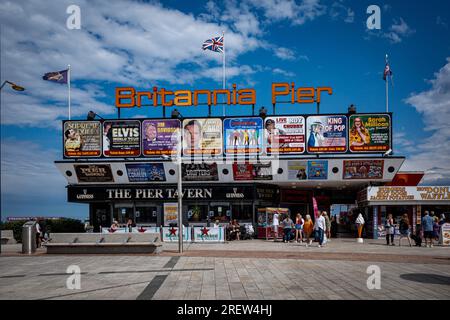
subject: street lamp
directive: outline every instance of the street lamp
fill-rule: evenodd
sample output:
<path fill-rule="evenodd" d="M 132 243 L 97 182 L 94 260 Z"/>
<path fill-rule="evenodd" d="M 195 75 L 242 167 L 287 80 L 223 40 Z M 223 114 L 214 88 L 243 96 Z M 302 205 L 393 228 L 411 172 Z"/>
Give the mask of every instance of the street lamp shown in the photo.
<path fill-rule="evenodd" d="M 263 118 L 265 118 L 267 114 L 267 110 L 263 105 L 259 110 L 259 116 Z"/>
<path fill-rule="evenodd" d="M 182 188 L 182 149 L 181 138 L 182 132 L 180 128 L 177 135 L 177 166 L 178 174 L 177 178 L 178 202 L 178 218 L 179 238 L 178 242 L 179 246 L 179 253 L 183 253 L 183 235 L 182 212 L 182 199 L 183 195 Z M 163 159 L 169 159 L 169 156 L 163 155 Z"/>
<path fill-rule="evenodd" d="M 171 114 L 171 118 L 174 119 L 180 119 L 178 118 L 182 117 L 181 113 L 176 109 L 174 109 Z"/>
<path fill-rule="evenodd" d="M 103 120 L 105 119 L 103 118 L 97 114 L 93 111 L 89 111 L 87 115 L 87 120 L 90 120 L 91 121 L 95 119 L 95 117 L 98 117 Z"/>
<path fill-rule="evenodd" d="M 9 81 L 5 80 L 2 84 L 0 88 L 0 90 L 6 85 L 4 84 L 9 84 L 13 90 L 18 91 L 24 91 L 25 89 L 25 88 L 14 83 Z"/>
<path fill-rule="evenodd" d="M 0 92 L 6 84 L 9 84 L 13 90 L 18 91 L 20 92 L 25 90 L 25 88 L 7 80 L 5 80 L 0 87 Z M 1 216 L 1 167 L 0 169 L 0 218 Z M 0 131 L 0 155 L 1 153 L 1 129 Z M 0 124 L 1 122 L 1 110 L 0 112 Z M 0 244 L 0 254 L 1 252 L 1 242 Z"/>
<path fill-rule="evenodd" d="M 348 108 L 348 113 L 349 115 L 354 114 L 358 111 L 356 111 L 356 106 L 353 104 L 351 104 Z"/>

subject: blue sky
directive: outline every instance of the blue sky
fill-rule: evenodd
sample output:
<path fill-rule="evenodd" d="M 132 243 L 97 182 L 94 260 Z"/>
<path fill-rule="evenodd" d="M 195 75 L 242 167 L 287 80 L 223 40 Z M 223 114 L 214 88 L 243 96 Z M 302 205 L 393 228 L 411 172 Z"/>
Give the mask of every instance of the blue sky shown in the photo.
<path fill-rule="evenodd" d="M 65 181 L 52 162 L 62 158 L 61 141 L 61 120 L 67 118 L 67 87 L 41 80 L 43 73 L 65 69 L 68 63 L 72 66 L 72 119 L 83 119 L 91 108 L 103 117 L 114 117 L 114 87 L 119 86 L 134 86 L 143 90 L 156 86 L 171 89 L 212 89 L 221 87 L 221 54 L 201 50 L 202 41 L 225 31 L 228 85 L 235 83 L 240 87 L 254 87 L 257 92 L 257 109 L 264 104 L 270 110 L 271 82 L 295 82 L 297 86 L 332 86 L 334 95 L 324 97 L 321 104 L 321 113 L 343 113 L 351 103 L 355 104 L 359 112 L 385 111 L 385 83 L 382 79 L 385 53 L 389 54 L 394 77 L 394 86 L 390 88 L 390 109 L 394 114 L 394 153 L 408 157 L 401 170 L 426 170 L 426 184 L 450 184 L 450 130 L 448 126 L 450 122 L 450 4 L 446 1 L 338 1 L 301 0 L 295 1 L 263 0 L 225 1 L 74 1 L 1 1 L 1 79 L 13 81 L 25 87 L 25 92 L 17 93 L 6 87 L 2 90 L 2 141 L 2 217 L 28 215 L 71 216 L 83 218 L 88 215 L 88 206 L 66 203 Z M 81 30 L 69 30 L 66 26 L 66 7 L 75 3 L 81 8 Z M 375 4 L 381 8 L 381 29 L 369 31 L 366 26 L 367 6 Z M 315 105 L 286 105 L 277 105 L 277 113 L 314 113 Z M 122 117 L 149 116 L 162 116 L 162 109 L 145 108 L 123 111 Z M 184 116 L 206 116 L 206 107 L 179 109 Z M 250 114 L 251 108 L 231 106 L 226 114 Z M 221 115 L 221 107 L 214 107 L 213 114 Z"/>

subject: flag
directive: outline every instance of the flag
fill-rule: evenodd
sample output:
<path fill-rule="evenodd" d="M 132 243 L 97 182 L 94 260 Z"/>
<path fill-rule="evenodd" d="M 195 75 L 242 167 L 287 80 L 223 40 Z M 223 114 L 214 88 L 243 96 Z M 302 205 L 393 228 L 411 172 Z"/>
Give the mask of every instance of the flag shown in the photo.
<path fill-rule="evenodd" d="M 45 80 L 61 83 L 66 84 L 68 83 L 68 69 L 67 69 L 65 70 L 64 70 L 56 72 L 50 72 L 45 74 L 42 78 Z"/>
<path fill-rule="evenodd" d="M 224 47 L 223 40 L 223 36 L 219 36 L 221 37 L 210 38 L 212 39 L 207 39 L 203 44 L 202 48 L 203 50 L 207 50 L 207 49 L 212 51 L 217 52 L 223 53 L 223 45 Z"/>
<path fill-rule="evenodd" d="M 388 76 L 392 77 L 392 73 L 393 74 L 391 70 L 388 62 L 387 61 L 384 71 L 383 76 L 383 80 L 385 80 L 385 82 Z"/>
<path fill-rule="evenodd" d="M 319 212 L 317 202 L 315 197 L 312 197 L 313 203 L 313 210 L 315 219 L 319 216 Z"/>

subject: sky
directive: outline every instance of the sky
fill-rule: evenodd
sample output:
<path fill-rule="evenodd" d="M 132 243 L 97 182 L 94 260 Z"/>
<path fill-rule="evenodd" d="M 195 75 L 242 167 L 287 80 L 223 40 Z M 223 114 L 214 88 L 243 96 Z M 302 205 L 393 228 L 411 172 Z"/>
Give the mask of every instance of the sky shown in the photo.
<path fill-rule="evenodd" d="M 255 88 L 257 95 L 256 110 L 265 105 L 271 114 L 271 82 L 294 82 L 299 87 L 331 86 L 334 94 L 322 98 L 320 113 L 345 113 L 350 104 L 356 105 L 358 112 L 385 112 L 385 82 L 382 78 L 387 53 L 393 73 L 393 83 L 389 88 L 389 111 L 393 112 L 393 131 L 394 155 L 407 157 L 401 171 L 426 171 L 422 184 L 450 185 L 450 2 L 437 0 L 421 1 L 307 0 L 177 1 L 35 0 L 0 1 L 1 47 L 1 81 L 10 80 L 26 88 L 24 92 L 17 92 L 6 86 L 1 91 L 1 216 L 63 216 L 87 218 L 88 205 L 67 203 L 66 181 L 53 164 L 55 160 L 62 160 L 62 120 L 68 118 L 67 85 L 41 80 L 46 72 L 65 70 L 71 64 L 71 85 L 72 119 L 85 119 L 88 111 L 93 110 L 104 118 L 116 118 L 114 89 L 120 86 L 133 86 L 143 91 L 156 86 L 174 90 L 217 89 L 222 88 L 222 54 L 200 49 L 204 41 L 225 32 L 227 87 L 234 83 L 240 88 Z M 122 111 L 122 117 L 162 117 L 162 108 L 144 107 Z M 315 104 L 277 105 L 277 114 L 315 113 Z M 382 29 L 368 30 L 366 22 L 370 15 L 367 11 L 368 5 L 379 5 Z M 80 6 L 81 29 L 68 29 L 66 22 L 70 15 L 66 10 L 71 4 Z M 178 108 L 184 116 L 207 116 L 207 107 Z M 229 106 L 226 115 L 251 115 L 251 107 Z M 213 107 L 213 115 L 222 115 L 222 106 Z"/>

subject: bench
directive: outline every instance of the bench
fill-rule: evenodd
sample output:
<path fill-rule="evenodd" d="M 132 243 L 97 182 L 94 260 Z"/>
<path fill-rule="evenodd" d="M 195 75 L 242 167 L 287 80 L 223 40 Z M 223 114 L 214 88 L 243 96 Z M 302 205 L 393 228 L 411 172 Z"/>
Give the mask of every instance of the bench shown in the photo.
<path fill-rule="evenodd" d="M 52 233 L 50 236 L 50 241 L 45 245 L 47 249 L 47 254 L 127 254 L 132 253 L 136 254 L 149 253 L 161 253 L 162 245 L 159 233 L 143 233 L 139 234 L 131 233 L 112 234 L 90 233 Z"/>
<path fill-rule="evenodd" d="M 15 239 L 13 234 L 13 230 L 1 230 L 1 243 L 2 245 L 11 244 L 15 244 L 17 243 Z"/>

